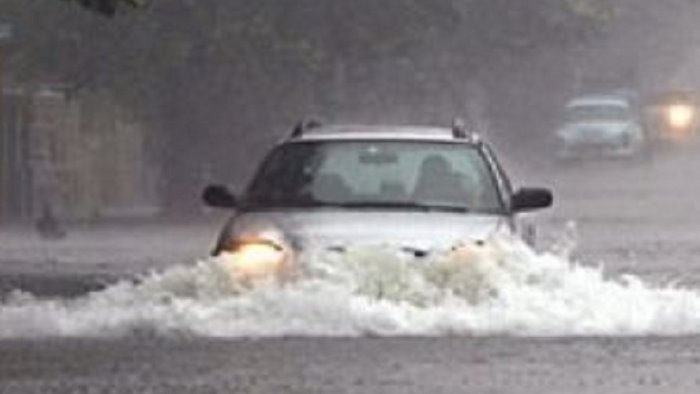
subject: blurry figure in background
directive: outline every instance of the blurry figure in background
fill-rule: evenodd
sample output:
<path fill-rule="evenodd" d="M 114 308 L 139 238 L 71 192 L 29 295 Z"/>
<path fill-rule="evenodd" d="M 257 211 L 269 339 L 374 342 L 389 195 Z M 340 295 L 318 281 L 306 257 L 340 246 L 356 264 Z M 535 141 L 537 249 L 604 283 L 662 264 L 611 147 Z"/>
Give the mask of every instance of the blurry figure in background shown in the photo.
<path fill-rule="evenodd" d="M 66 234 L 66 231 L 56 217 L 50 204 L 44 202 L 41 215 L 35 222 L 36 230 L 42 239 L 57 240 L 65 238 Z"/>

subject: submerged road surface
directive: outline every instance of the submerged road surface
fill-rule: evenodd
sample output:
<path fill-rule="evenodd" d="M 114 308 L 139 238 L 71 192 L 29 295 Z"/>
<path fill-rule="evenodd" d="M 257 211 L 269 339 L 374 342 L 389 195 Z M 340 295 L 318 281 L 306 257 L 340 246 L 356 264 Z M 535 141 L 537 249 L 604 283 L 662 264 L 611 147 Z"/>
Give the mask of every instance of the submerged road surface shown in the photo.
<path fill-rule="evenodd" d="M 497 338 L 399 338 L 231 340 L 200 339 L 192 340 L 165 340 L 155 339 L 7 341 L 0 343 L 0 393 L 151 393 L 155 394 L 202 393 L 373 393 L 379 394 L 506 393 L 534 394 L 549 393 L 604 393 L 625 394 L 696 393 L 700 391 L 700 353 L 696 338 L 572 339 L 521 339 Z"/>
<path fill-rule="evenodd" d="M 521 316 L 502 316 L 519 309 L 502 301 L 473 311 L 472 320 L 461 318 L 453 300 L 426 307 L 424 296 L 438 297 L 424 288 L 404 290 L 394 297 L 409 295 L 418 308 L 393 300 L 387 304 L 372 305 L 372 314 L 359 313 L 370 306 L 343 298 L 342 287 L 311 286 L 302 293 L 264 293 L 235 304 L 221 301 L 221 289 L 212 276 L 188 277 L 194 272 L 183 270 L 152 278 L 146 289 L 126 283 L 89 297 L 80 296 L 71 280 L 94 285 L 90 275 L 112 278 L 186 262 L 203 252 L 217 224 L 166 228 L 162 231 L 109 229 L 101 239 L 92 231 L 79 240 L 37 248 L 21 232 L 0 233 L 6 241 L 0 247 L 6 288 L 21 282 L 8 278 L 20 276 L 30 291 L 37 278 L 46 281 L 40 288 L 61 282 L 54 293 L 78 296 L 71 302 L 56 298 L 41 300 L 24 293 L 11 295 L 0 306 L 0 363 L 0 393 L 524 393 L 700 393 L 700 230 L 700 184 L 692 179 L 700 163 L 700 153 L 693 149 L 657 158 L 651 163 L 605 162 L 524 168 L 523 178 L 554 187 L 559 203 L 546 217 L 547 227 L 541 237 L 559 238 L 565 233 L 579 244 L 572 260 L 547 266 L 525 277 L 526 285 L 506 283 L 500 290 L 513 290 L 534 313 Z M 294 326 L 292 338 L 275 338 L 275 324 Z M 230 333 L 226 318 L 234 325 L 248 324 L 245 337 Z M 678 293 L 653 289 L 670 283 L 685 290 Z M 412 337 L 410 325 L 391 330 L 398 321 L 420 327 Z M 130 235 L 139 234 L 142 243 L 132 247 Z M 272 337 L 254 339 L 256 328 Z M 280 307 L 280 296 L 295 301 Z M 600 330 L 601 335 L 569 335 Z M 592 266 L 604 266 L 599 278 Z M 634 280 L 620 279 L 628 273 Z M 475 325 L 482 330 L 469 333 Z"/>

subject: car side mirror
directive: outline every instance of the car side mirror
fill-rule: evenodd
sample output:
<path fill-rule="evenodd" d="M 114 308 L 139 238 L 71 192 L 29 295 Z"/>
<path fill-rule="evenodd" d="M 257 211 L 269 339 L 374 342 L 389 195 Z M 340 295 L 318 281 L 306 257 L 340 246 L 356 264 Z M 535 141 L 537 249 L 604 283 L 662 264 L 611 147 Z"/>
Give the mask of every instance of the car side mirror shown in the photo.
<path fill-rule="evenodd" d="M 204 190 L 202 194 L 202 199 L 207 206 L 218 208 L 235 208 L 237 204 L 237 201 L 233 193 L 224 185 L 209 185 Z"/>
<path fill-rule="evenodd" d="M 513 212 L 520 212 L 545 208 L 550 207 L 553 202 L 553 196 L 550 190 L 542 188 L 521 188 L 512 195 L 511 200 L 511 205 Z"/>

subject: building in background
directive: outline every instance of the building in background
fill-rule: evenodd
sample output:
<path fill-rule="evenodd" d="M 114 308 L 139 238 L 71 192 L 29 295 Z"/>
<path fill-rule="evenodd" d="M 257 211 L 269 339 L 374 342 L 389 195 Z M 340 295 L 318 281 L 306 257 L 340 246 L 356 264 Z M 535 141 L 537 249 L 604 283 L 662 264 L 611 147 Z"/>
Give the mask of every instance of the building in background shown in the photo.
<path fill-rule="evenodd" d="M 158 212 L 157 181 L 157 167 L 148 160 L 145 150 L 144 129 L 113 103 L 103 99 L 98 93 L 71 98 L 60 86 L 46 86 L 31 90 L 5 90 L 4 95 L 1 154 L 0 159 L 2 190 L 0 197 L 0 222 L 32 220 L 48 204 L 62 220 L 87 220 L 152 215 Z"/>

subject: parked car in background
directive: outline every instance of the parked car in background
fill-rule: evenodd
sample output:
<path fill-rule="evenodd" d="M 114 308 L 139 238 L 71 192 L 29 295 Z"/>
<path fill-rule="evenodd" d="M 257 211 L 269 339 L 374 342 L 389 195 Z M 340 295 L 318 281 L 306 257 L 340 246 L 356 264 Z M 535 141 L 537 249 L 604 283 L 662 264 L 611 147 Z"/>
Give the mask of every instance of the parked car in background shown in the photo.
<path fill-rule="evenodd" d="M 556 153 L 557 157 L 563 159 L 599 157 L 615 157 L 626 158 L 642 154 L 646 146 L 646 137 L 641 118 L 632 102 L 627 97 L 617 94 L 597 95 L 580 96 L 572 99 L 566 104 L 564 122 L 556 131 L 557 148 Z"/>

